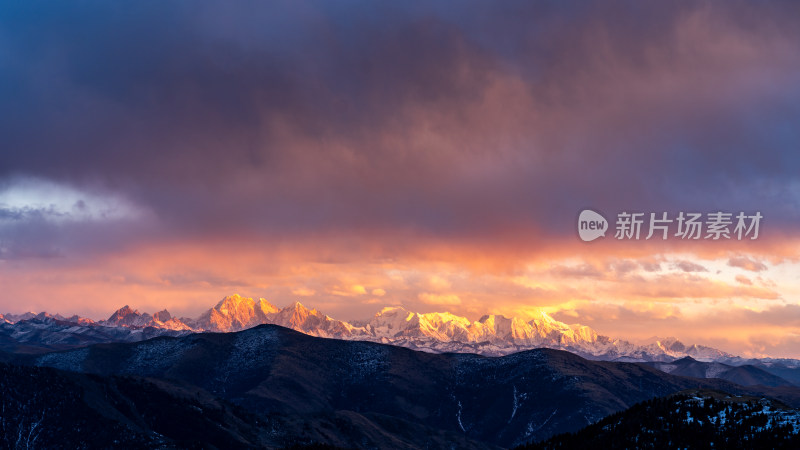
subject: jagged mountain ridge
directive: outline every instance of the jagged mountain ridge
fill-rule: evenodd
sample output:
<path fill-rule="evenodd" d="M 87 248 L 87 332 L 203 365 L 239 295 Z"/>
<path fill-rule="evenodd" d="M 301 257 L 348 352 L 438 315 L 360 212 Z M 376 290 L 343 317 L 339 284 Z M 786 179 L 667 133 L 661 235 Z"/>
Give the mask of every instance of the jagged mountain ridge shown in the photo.
<path fill-rule="evenodd" d="M 633 361 L 670 360 L 688 356 L 707 360 L 733 356 L 718 350 L 698 345 L 687 346 L 676 340 L 659 341 L 646 346 L 639 346 L 629 342 L 600 335 L 590 327 L 559 322 L 543 312 L 529 322 L 517 317 L 508 318 L 501 315 L 486 315 L 475 321 L 449 313 L 415 313 L 400 307 L 385 307 L 364 324 L 353 324 L 332 318 L 314 309 L 310 309 L 298 302 L 280 309 L 262 299 L 254 299 L 234 294 L 224 298 L 216 305 L 196 319 L 179 319 L 190 330 L 225 332 L 238 331 L 262 324 L 276 324 L 314 336 L 352 340 L 362 340 L 392 344 L 424 351 L 437 352 L 475 353 L 491 356 L 499 356 L 523 350 L 542 347 L 566 350 L 590 357 L 606 359 L 624 359 Z M 161 327 L 156 323 L 150 322 L 147 326 Z"/>
<path fill-rule="evenodd" d="M 7 322 L 0 322 L 0 351 L 12 353 L 40 353 L 88 346 L 94 344 L 117 342 L 137 342 L 160 336 L 179 336 L 191 333 L 190 331 L 177 331 L 164 328 L 144 327 L 105 326 L 89 321 L 61 320 L 43 313 L 33 318 L 13 323 Z"/>
<path fill-rule="evenodd" d="M 15 323 L 27 320 L 38 319 L 38 320 L 51 319 L 64 322 L 68 322 L 80 325 L 87 325 L 95 323 L 92 319 L 86 318 L 76 315 L 68 317 L 63 316 L 60 314 L 51 315 L 45 312 L 37 313 L 29 312 L 17 315 L 11 314 L 0 314 L 0 323 Z"/>
<path fill-rule="evenodd" d="M 99 322 L 100 325 L 107 326 L 117 326 L 133 328 L 151 327 L 179 331 L 191 331 L 193 328 L 184 323 L 181 319 L 173 318 L 169 312 L 165 309 L 152 315 L 145 313 L 140 313 L 127 305 L 113 313 L 109 319 Z"/>
<path fill-rule="evenodd" d="M 784 386 L 793 385 L 792 381 L 783 378 L 766 370 L 762 367 L 750 364 L 745 364 L 737 366 L 715 361 L 709 362 L 698 361 L 690 357 L 686 357 L 670 362 L 649 362 L 648 364 L 664 372 L 676 375 L 700 378 L 721 378 L 742 385 Z"/>
<path fill-rule="evenodd" d="M 360 340 L 384 343 L 430 352 L 475 353 L 488 356 L 499 356 L 530 349 L 544 347 L 564 350 L 595 359 L 633 361 L 670 361 L 688 356 L 705 361 L 736 358 L 714 348 L 697 345 L 688 346 L 673 338 L 658 340 L 647 345 L 637 345 L 627 341 L 600 335 L 590 327 L 559 322 L 542 311 L 539 316 L 527 321 L 517 317 L 508 318 L 501 315 L 486 315 L 475 321 L 449 313 L 415 313 L 400 307 L 385 307 L 364 324 L 354 324 L 332 318 L 314 309 L 307 308 L 298 302 L 281 309 L 262 298 L 254 299 L 235 294 L 226 297 L 196 319 L 172 317 L 166 309 L 155 314 L 142 313 L 127 306 L 119 309 L 107 319 L 96 323 L 76 316 L 66 319 L 57 315 L 57 320 L 79 324 L 135 329 L 150 328 L 162 330 L 200 332 L 234 332 L 265 324 L 279 325 L 314 336 L 350 340 Z M 6 315 L 6 320 L 14 323 L 39 317 L 30 312 L 19 316 Z"/>

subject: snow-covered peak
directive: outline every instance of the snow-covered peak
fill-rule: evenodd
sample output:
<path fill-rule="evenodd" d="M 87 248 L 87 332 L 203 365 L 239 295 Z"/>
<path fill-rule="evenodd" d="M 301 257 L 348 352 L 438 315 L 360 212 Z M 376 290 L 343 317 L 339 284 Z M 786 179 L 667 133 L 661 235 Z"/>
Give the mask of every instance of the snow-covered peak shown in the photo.
<path fill-rule="evenodd" d="M 154 319 L 163 323 L 169 321 L 172 317 L 170 313 L 165 309 L 163 310 L 158 312 L 152 315 Z"/>
<path fill-rule="evenodd" d="M 309 313 L 312 311 L 316 312 L 316 310 L 311 310 L 305 307 L 301 302 L 297 301 L 296 300 L 293 304 L 283 309 L 290 309 L 296 311 L 298 311 L 304 313 Z"/>
<path fill-rule="evenodd" d="M 438 313 L 440 312 L 429 313 L 419 314 L 420 319 L 427 323 L 438 326 L 453 323 L 454 325 L 466 327 L 470 326 L 470 321 L 464 317 L 458 316 L 448 312 Z"/>
<path fill-rule="evenodd" d="M 106 321 L 101 322 L 103 325 L 110 326 L 144 327 L 149 325 L 153 321 L 153 317 L 149 314 L 145 313 L 143 314 L 127 305 L 115 311 Z"/>
<path fill-rule="evenodd" d="M 553 330 L 565 330 L 570 328 L 569 325 L 554 319 L 548 314 L 544 311 L 538 311 L 534 318 L 528 322 L 530 324 L 536 328 L 546 333 Z"/>
<path fill-rule="evenodd" d="M 80 325 L 90 325 L 95 323 L 94 321 L 88 318 L 82 317 L 77 315 L 73 315 L 69 317 L 65 317 L 57 313 L 54 317 L 55 319 L 60 321 L 74 323 Z"/>
<path fill-rule="evenodd" d="M 495 356 L 541 347 L 561 349 L 598 359 L 618 359 L 630 361 L 668 361 L 687 356 L 702 360 L 713 360 L 732 356 L 713 348 L 696 345 L 686 345 L 674 338 L 658 339 L 647 345 L 637 345 L 630 342 L 600 335 L 590 327 L 577 324 L 567 324 L 554 319 L 542 310 L 526 318 L 500 315 L 485 315 L 476 321 L 448 312 L 415 313 L 399 306 L 382 307 L 367 323 L 350 323 L 332 318 L 317 310 L 309 308 L 297 301 L 280 310 L 262 298 L 254 299 L 235 294 L 224 298 L 196 319 L 176 318 L 164 310 L 154 314 L 141 313 L 127 305 L 114 313 L 107 321 L 101 321 L 98 325 L 130 327 L 151 327 L 173 330 L 228 332 L 238 331 L 264 324 L 275 324 L 315 336 L 344 339 L 375 341 L 435 352 L 468 352 Z"/>
<path fill-rule="evenodd" d="M 194 326 L 203 330 L 226 332 L 243 330 L 260 324 L 267 323 L 266 316 L 279 310 L 262 298 L 257 301 L 251 298 L 241 296 L 237 293 L 224 298 L 212 308 L 198 318 Z"/>
<path fill-rule="evenodd" d="M 241 308 L 243 306 L 248 306 L 252 307 L 255 302 L 253 298 L 244 297 L 236 293 L 231 295 L 223 297 L 212 309 L 225 313 Z"/>
<path fill-rule="evenodd" d="M 514 341 L 520 340 L 525 341 L 531 340 L 535 334 L 535 330 L 527 323 L 523 319 L 515 317 L 509 318 L 502 315 L 485 315 L 478 320 L 474 325 L 475 330 L 480 330 L 481 338 L 475 340 L 479 341 L 483 340 L 496 341 L 499 339 L 506 339 Z"/>
<path fill-rule="evenodd" d="M 371 319 L 368 325 L 375 335 L 390 337 L 406 329 L 410 326 L 417 326 L 419 322 L 418 314 L 409 312 L 401 307 L 384 307 Z"/>
<path fill-rule="evenodd" d="M 116 317 L 123 317 L 132 314 L 138 314 L 138 311 L 133 309 L 128 305 L 125 305 L 114 312 L 110 318 L 107 320 L 111 320 Z"/>
<path fill-rule="evenodd" d="M 5 320 L 11 323 L 15 323 L 24 320 L 28 320 L 33 318 L 38 315 L 34 312 L 27 312 L 20 314 L 5 314 L 4 316 Z"/>
<path fill-rule="evenodd" d="M 310 317 L 315 317 L 321 320 L 325 320 L 326 316 L 313 309 L 308 309 L 298 301 L 297 301 L 292 304 L 275 313 L 275 318 L 280 322 L 296 326 L 300 326 L 306 322 Z M 271 321 L 272 324 L 277 322 Z M 291 325 L 290 328 L 294 328 Z"/>
<path fill-rule="evenodd" d="M 279 311 L 279 308 L 271 304 L 263 298 L 259 298 L 257 305 L 257 309 L 262 313 L 266 315 L 267 314 L 275 313 Z"/>
<path fill-rule="evenodd" d="M 265 322 L 282 326 L 315 336 L 339 338 L 348 338 L 352 337 L 352 331 L 357 329 L 361 333 L 365 333 L 364 327 L 356 327 L 348 323 L 334 319 L 314 309 L 309 309 L 299 302 L 295 302 L 279 311 L 268 315 Z"/>

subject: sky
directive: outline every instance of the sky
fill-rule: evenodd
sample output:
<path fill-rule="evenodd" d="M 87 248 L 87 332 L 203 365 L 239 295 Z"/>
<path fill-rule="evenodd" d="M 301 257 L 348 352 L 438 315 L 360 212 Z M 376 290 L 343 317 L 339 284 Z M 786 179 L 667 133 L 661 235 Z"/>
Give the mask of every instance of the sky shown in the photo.
<path fill-rule="evenodd" d="M 341 320 L 366 319 L 385 306 L 400 305 L 417 312 L 448 311 L 475 320 L 487 313 L 533 317 L 540 309 L 565 322 L 587 324 L 602 334 L 636 341 L 671 336 L 746 356 L 800 357 L 800 6 L 792 1 L 668 2 L 606 1 L 402 2 L 370 1 L 146 1 L 7 2 L 0 5 L 0 312 L 44 311 L 104 318 L 124 304 L 149 312 L 167 308 L 176 315 L 196 316 L 230 293 L 264 298 L 281 307 L 298 300 Z M 677 217 L 680 212 L 762 214 L 758 239 L 680 239 L 672 228 L 667 239 L 615 239 L 616 219 L 626 211 Z M 611 227 L 606 236 L 587 243 L 578 238 L 577 215 L 587 207 L 602 213 Z"/>

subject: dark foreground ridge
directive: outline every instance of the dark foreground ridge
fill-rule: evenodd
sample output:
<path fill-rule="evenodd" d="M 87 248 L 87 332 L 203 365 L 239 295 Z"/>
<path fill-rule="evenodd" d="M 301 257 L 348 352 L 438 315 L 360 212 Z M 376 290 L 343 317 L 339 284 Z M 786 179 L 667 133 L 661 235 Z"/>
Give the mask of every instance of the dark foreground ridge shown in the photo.
<path fill-rule="evenodd" d="M 263 422 L 241 408 L 222 402 L 199 389 L 182 388 L 164 382 L 136 377 L 105 377 L 67 372 L 54 369 L 16 366 L 0 363 L 0 412 L 0 448 L 109 448 L 123 446 L 157 447 L 170 444 L 184 446 L 204 444 L 219 447 L 240 445 L 251 446 L 262 444 L 269 431 Z"/>
<path fill-rule="evenodd" d="M 699 379 L 670 375 L 645 364 L 591 361 L 564 351 L 538 349 L 497 358 L 466 354 L 430 354 L 382 344 L 316 338 L 270 324 L 235 333 L 205 333 L 176 337 L 161 337 L 137 343 L 104 344 L 41 355 L 5 355 L 5 360 L 16 365 L 43 366 L 96 376 L 97 383 L 121 383 L 127 376 L 174 396 L 176 392 L 193 392 L 239 419 L 223 428 L 236 430 L 241 442 L 267 446 L 322 443 L 349 448 L 485 448 L 507 447 L 546 439 L 558 434 L 577 431 L 611 414 L 625 410 L 637 403 L 688 389 L 716 389 L 738 395 L 770 396 L 793 406 L 800 406 L 800 389 L 793 387 L 742 386 L 718 379 Z M 152 423 L 148 428 L 169 437 Z M 211 406 L 193 405 L 204 411 Z M 165 395 L 156 390 L 153 395 Z"/>
<path fill-rule="evenodd" d="M 729 449 L 800 449 L 800 411 L 773 400 L 749 396 L 734 396 L 718 391 L 703 391 L 693 390 L 640 403 L 622 412 L 614 414 L 575 433 L 562 434 L 543 442 L 517 447 L 517 450 L 540 450 L 585 448 L 587 442 L 591 442 L 594 448 L 615 449 L 645 448 L 660 449 L 684 448 L 689 449 L 724 448 Z"/>
<path fill-rule="evenodd" d="M 0 363 L 0 449 L 33 448 L 231 448 L 270 448 L 325 449 L 348 448 L 359 442 L 368 443 L 371 448 L 420 448 L 426 441 L 434 448 L 447 448 L 450 444 L 467 449 L 492 448 L 459 435 L 416 424 L 375 415 L 368 418 L 352 412 L 342 412 L 295 417 L 278 414 L 269 414 L 259 417 L 243 408 L 212 396 L 205 390 L 159 380 L 128 376 L 103 377 L 45 368 L 18 366 Z"/>

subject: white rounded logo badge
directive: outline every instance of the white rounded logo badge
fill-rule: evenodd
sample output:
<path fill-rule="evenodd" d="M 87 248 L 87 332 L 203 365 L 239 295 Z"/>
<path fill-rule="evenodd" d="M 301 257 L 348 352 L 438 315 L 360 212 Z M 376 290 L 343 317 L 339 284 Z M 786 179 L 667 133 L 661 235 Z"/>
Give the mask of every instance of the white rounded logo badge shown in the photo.
<path fill-rule="evenodd" d="M 608 221 L 600 214 L 590 209 L 586 209 L 581 211 L 578 218 L 578 232 L 580 239 L 586 242 L 592 241 L 601 237 L 605 237 L 606 232 L 608 229 Z"/>

